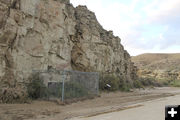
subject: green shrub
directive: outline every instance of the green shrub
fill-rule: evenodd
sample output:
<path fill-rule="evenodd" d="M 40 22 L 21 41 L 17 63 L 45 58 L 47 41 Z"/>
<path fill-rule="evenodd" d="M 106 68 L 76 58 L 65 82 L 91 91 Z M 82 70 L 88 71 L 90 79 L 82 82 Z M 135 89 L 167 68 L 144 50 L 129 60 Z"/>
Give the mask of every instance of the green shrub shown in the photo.
<path fill-rule="evenodd" d="M 46 97 L 48 96 L 49 92 L 47 88 L 43 83 L 43 80 L 41 80 L 38 73 L 34 74 L 33 74 L 30 79 L 30 82 L 27 87 L 28 96 L 33 99 L 36 99 Z"/>
<path fill-rule="evenodd" d="M 129 81 L 122 78 L 119 78 L 119 90 L 127 92 L 131 90 L 130 89 L 132 88 L 132 83 L 129 82 Z"/>
<path fill-rule="evenodd" d="M 141 82 L 142 81 L 136 80 L 134 82 L 134 87 L 137 88 L 143 88 L 144 87 Z"/>
<path fill-rule="evenodd" d="M 100 78 L 100 88 L 101 90 L 105 90 L 114 91 L 119 90 L 119 78 L 114 75 L 110 74 L 106 75 L 101 75 Z M 111 87 L 109 89 L 107 86 L 108 83 Z"/>
<path fill-rule="evenodd" d="M 120 85 L 119 90 L 127 92 L 130 91 L 131 87 L 132 88 L 129 84 L 123 83 L 124 84 Z"/>
<path fill-rule="evenodd" d="M 165 84 L 166 84 L 168 83 L 158 82 L 158 80 L 153 77 L 142 77 L 140 78 L 139 79 L 139 80 L 142 85 L 142 86 L 146 87 L 147 86 L 151 86 L 160 87 L 164 85 Z"/>
<path fill-rule="evenodd" d="M 175 80 L 171 81 L 170 85 L 174 87 L 180 87 L 180 80 Z"/>
<path fill-rule="evenodd" d="M 130 91 L 130 88 L 132 88 L 130 84 L 131 83 L 129 83 L 122 78 L 118 76 L 113 74 L 109 74 L 103 75 L 101 73 L 100 78 L 100 90 L 105 91 L 115 91 L 119 90 L 124 91 Z M 109 89 L 107 86 L 108 83 L 111 87 Z"/>

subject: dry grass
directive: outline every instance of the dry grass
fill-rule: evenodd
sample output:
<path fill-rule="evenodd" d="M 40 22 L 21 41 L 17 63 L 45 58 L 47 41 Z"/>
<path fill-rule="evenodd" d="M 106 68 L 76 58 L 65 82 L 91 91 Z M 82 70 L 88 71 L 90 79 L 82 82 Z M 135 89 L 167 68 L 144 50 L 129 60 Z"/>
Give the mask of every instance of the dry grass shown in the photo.
<path fill-rule="evenodd" d="M 153 54 L 148 53 L 150 54 L 144 54 L 132 57 L 132 60 L 135 64 L 136 65 L 140 68 L 144 69 L 148 68 L 149 69 L 166 70 L 166 71 L 171 70 L 180 70 L 180 53 L 170 54 L 163 54 L 157 53 L 155 54 L 151 53 Z"/>

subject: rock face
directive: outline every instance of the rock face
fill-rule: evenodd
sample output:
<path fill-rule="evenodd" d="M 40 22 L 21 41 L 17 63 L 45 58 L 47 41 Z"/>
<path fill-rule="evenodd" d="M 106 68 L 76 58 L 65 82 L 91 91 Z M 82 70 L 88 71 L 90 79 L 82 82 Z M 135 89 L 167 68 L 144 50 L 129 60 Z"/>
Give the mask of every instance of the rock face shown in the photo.
<path fill-rule="evenodd" d="M 124 78 L 131 81 L 133 77 L 134 71 L 133 69 L 135 68 L 131 62 L 130 56 L 120 43 L 120 38 L 113 36 L 113 32 L 104 30 L 100 24 L 98 22 L 94 14 L 90 11 L 84 6 L 80 6 L 75 9 L 76 26 L 75 27 L 76 31 L 75 36 L 72 37 L 71 40 L 74 44 L 73 46 L 71 55 L 72 59 L 72 68 L 77 70 L 84 71 L 95 71 L 113 73 L 117 73 L 121 74 Z"/>
<path fill-rule="evenodd" d="M 0 0 L 0 87 L 1 91 L 0 92 L 4 94 L 4 88 L 8 88 L 25 90 L 25 84 L 29 82 L 27 79 L 33 70 L 46 70 L 50 67 L 63 70 L 70 70 L 91 71 L 115 73 L 121 76 L 125 80 L 131 82 L 136 76 L 136 69 L 131 61 L 130 56 L 120 43 L 120 38 L 113 36 L 113 32 L 104 30 L 97 20 L 94 13 L 90 11 L 84 6 L 79 6 L 75 8 L 70 4 L 68 0 L 57 0 L 59 1 L 51 0 Z M 25 92 L 21 92 L 18 94 L 25 94 Z"/>

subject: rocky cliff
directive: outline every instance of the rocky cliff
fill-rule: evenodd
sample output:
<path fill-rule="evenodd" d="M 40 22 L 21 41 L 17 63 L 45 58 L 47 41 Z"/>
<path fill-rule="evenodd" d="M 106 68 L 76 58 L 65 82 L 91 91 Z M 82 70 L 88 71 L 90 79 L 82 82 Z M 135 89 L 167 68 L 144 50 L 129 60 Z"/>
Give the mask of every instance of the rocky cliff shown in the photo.
<path fill-rule="evenodd" d="M 46 70 L 50 67 L 57 69 L 66 70 L 93 71 L 105 73 L 114 73 L 120 76 L 126 81 L 132 82 L 132 81 L 136 76 L 136 68 L 131 61 L 130 56 L 120 43 L 120 38 L 114 36 L 112 31 L 106 31 L 98 22 L 94 13 L 90 11 L 84 6 L 79 6 L 75 8 L 70 4 L 68 0 L 0 0 L 0 94 L 6 94 L 8 88 L 11 94 L 18 94 L 12 97 L 26 96 L 24 91 L 26 86 L 25 86 L 28 81 L 27 79 L 33 70 Z"/>

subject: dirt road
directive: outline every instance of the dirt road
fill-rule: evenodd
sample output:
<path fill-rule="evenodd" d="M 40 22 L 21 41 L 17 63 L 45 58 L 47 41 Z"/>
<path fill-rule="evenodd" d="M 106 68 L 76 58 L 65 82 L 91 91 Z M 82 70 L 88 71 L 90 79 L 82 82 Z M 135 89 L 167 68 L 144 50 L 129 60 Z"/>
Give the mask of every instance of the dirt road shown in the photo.
<path fill-rule="evenodd" d="M 128 108 L 123 108 L 126 110 L 122 110 L 110 113 L 103 114 L 95 116 L 89 117 L 82 117 L 70 119 L 71 120 L 121 120 L 119 119 L 128 120 L 165 120 L 165 106 L 168 105 L 180 105 L 180 95 L 176 95 L 174 96 L 163 98 L 156 100 L 151 101 L 138 104 L 130 106 L 126 107 Z"/>
<path fill-rule="evenodd" d="M 143 104 L 143 102 L 157 99 L 171 96 L 175 95 L 180 94 L 180 89 L 178 88 L 173 88 L 165 87 L 163 88 L 148 88 L 144 90 L 143 89 L 139 90 L 138 89 L 133 92 L 124 92 L 106 93 L 102 93 L 101 96 L 94 99 L 82 101 L 66 105 L 59 105 L 55 103 L 51 102 L 43 101 L 34 101 L 30 104 L 0 104 L 0 120 L 67 120 L 75 117 L 84 116 L 97 116 L 102 115 L 105 113 L 113 113 L 121 110 L 125 108 L 124 107 L 133 105 L 139 103 Z M 136 106 L 134 107 L 141 108 L 141 104 L 140 106 Z"/>

